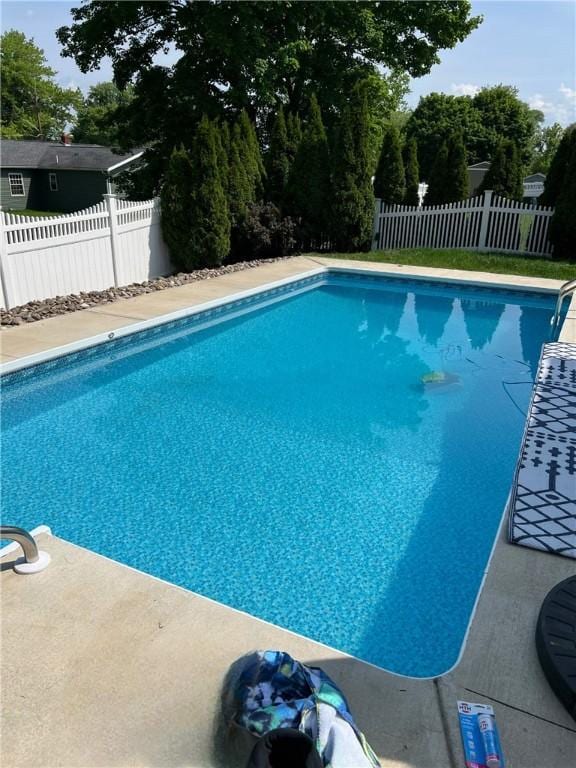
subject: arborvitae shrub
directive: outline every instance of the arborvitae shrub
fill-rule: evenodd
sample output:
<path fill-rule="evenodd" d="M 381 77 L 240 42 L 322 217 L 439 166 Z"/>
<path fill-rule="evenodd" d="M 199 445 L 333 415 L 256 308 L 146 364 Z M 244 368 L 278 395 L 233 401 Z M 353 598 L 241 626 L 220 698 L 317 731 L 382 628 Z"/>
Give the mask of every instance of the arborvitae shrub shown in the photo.
<path fill-rule="evenodd" d="M 327 137 L 317 99 L 313 94 L 311 99 L 309 119 L 305 129 L 292 166 L 286 192 L 286 210 L 299 221 L 301 235 L 303 239 L 302 245 L 303 249 L 320 248 L 327 235 L 329 227 L 329 213 L 331 204 L 332 192 L 330 177 L 330 161 Z"/>
<path fill-rule="evenodd" d="M 220 265 L 230 252 L 230 218 L 228 204 L 223 187 L 219 168 L 214 125 L 204 116 L 197 127 L 191 154 L 193 184 L 187 224 L 190 232 L 190 255 L 193 268 L 215 267 Z"/>
<path fill-rule="evenodd" d="M 395 126 L 390 125 L 385 130 L 381 149 L 374 180 L 374 195 L 387 203 L 394 204 L 399 204 L 403 202 L 406 194 L 406 180 L 399 133 Z"/>
<path fill-rule="evenodd" d="M 562 186 L 556 199 L 555 210 L 550 222 L 549 238 L 554 246 L 554 256 L 576 262 L 576 131 L 572 131 L 571 152 L 567 162 Z"/>
<path fill-rule="evenodd" d="M 446 174 L 448 159 L 448 146 L 446 141 L 443 141 L 434 159 L 428 183 L 428 187 L 424 201 L 424 205 L 439 205 L 446 202 L 446 187 L 447 181 Z"/>
<path fill-rule="evenodd" d="M 570 161 L 576 141 L 576 123 L 567 128 L 563 136 L 556 152 L 553 158 L 545 181 L 544 190 L 538 201 L 538 205 L 549 206 L 555 206 L 567 179 L 566 177 L 568 165 Z"/>
<path fill-rule="evenodd" d="M 238 122 L 240 133 L 242 139 L 241 150 L 241 159 L 245 164 L 245 168 L 250 182 L 254 189 L 254 200 L 259 199 L 263 193 L 264 187 L 264 182 L 266 174 L 255 127 L 244 109 L 240 115 Z"/>
<path fill-rule="evenodd" d="M 463 200 L 468 197 L 468 188 L 469 190 L 466 152 L 461 132 L 452 134 L 448 142 L 448 160 L 445 177 L 445 202 L 457 202 Z"/>
<path fill-rule="evenodd" d="M 416 140 L 412 138 L 407 141 L 403 151 L 403 156 L 405 172 L 406 186 L 406 192 L 404 202 L 407 205 L 415 206 L 419 205 L 419 198 L 418 194 L 419 182 L 419 169 L 417 155 L 417 145 Z"/>
<path fill-rule="evenodd" d="M 342 252 L 364 251 L 369 249 L 372 238 L 374 200 L 369 163 L 369 130 L 367 96 L 357 87 L 353 90 L 349 101 L 344 108 L 336 139 L 334 153 L 332 186 L 333 190 L 332 217 L 333 247 Z"/>
<path fill-rule="evenodd" d="M 290 171 L 291 157 L 290 158 L 288 136 L 283 106 L 281 106 L 276 114 L 271 128 L 269 146 L 266 158 L 267 180 L 267 196 L 275 205 L 281 205 L 284 197 Z"/>
<path fill-rule="evenodd" d="M 184 147 L 173 149 L 168 165 L 160 195 L 161 205 L 161 222 L 163 237 L 170 251 L 172 261 L 179 269 L 188 271 L 194 268 L 194 256 L 191 250 L 190 239 L 190 211 L 193 176 L 191 160 Z"/>
<path fill-rule="evenodd" d="M 491 164 L 479 188 L 479 192 L 492 189 L 496 195 L 508 198 L 520 200 L 523 196 L 523 170 L 516 145 L 511 140 L 504 140 L 498 146 L 492 159 Z"/>

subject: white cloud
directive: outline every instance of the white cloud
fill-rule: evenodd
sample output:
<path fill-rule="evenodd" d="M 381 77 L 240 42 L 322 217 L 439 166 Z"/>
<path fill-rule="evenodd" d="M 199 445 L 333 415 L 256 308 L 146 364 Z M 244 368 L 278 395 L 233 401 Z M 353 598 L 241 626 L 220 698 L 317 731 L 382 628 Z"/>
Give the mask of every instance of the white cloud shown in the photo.
<path fill-rule="evenodd" d="M 27 9 L 26 11 L 26 15 L 27 17 L 31 17 L 35 15 L 35 11 L 31 9 Z"/>
<path fill-rule="evenodd" d="M 563 125 L 567 125 L 576 119 L 576 90 L 569 87 L 562 83 L 558 89 L 562 98 L 555 100 L 545 97 L 541 94 L 535 94 L 529 98 L 528 103 L 531 108 L 543 112 L 546 120 L 550 122 L 558 122 Z"/>
<path fill-rule="evenodd" d="M 467 83 L 460 84 L 451 84 L 451 90 L 455 95 L 460 96 L 474 96 L 481 90 L 479 86 L 473 84 Z"/>

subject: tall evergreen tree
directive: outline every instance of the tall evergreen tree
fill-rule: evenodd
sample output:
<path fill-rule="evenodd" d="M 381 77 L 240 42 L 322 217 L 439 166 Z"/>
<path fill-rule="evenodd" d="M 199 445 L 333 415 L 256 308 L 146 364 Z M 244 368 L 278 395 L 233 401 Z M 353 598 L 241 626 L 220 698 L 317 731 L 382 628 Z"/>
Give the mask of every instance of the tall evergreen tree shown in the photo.
<path fill-rule="evenodd" d="M 267 179 L 267 197 L 278 206 L 282 203 L 289 177 L 291 160 L 289 153 L 289 143 L 284 110 L 281 105 L 272 124 L 268 151 L 266 159 Z"/>
<path fill-rule="evenodd" d="M 545 182 L 544 191 L 538 201 L 539 205 L 550 206 L 555 206 L 567 179 L 566 175 L 569 162 L 576 144 L 576 123 L 568 127 L 565 132 L 551 163 Z"/>
<path fill-rule="evenodd" d="M 446 195 L 445 191 L 447 182 L 446 175 L 448 160 L 448 145 L 446 141 L 443 141 L 434 159 L 429 177 L 428 186 L 424 202 L 425 205 L 439 205 L 446 202 Z"/>
<path fill-rule="evenodd" d="M 230 250 L 230 218 L 228 205 L 222 184 L 218 161 L 214 124 L 204 116 L 197 127 L 191 154 L 193 184 L 187 224 L 190 234 L 190 246 L 189 253 L 192 268 L 218 267 L 228 255 Z"/>
<path fill-rule="evenodd" d="M 255 191 L 255 198 L 258 199 L 263 193 L 265 175 L 265 171 L 255 127 L 244 109 L 240 115 L 238 122 L 241 138 L 242 136 L 241 155 L 245 163 L 246 171 Z"/>
<path fill-rule="evenodd" d="M 462 134 L 459 132 L 451 135 L 448 142 L 448 159 L 445 177 L 445 202 L 457 202 L 463 200 L 468 197 L 468 193 L 469 187 L 466 154 Z"/>
<path fill-rule="evenodd" d="M 399 132 L 393 124 L 386 128 L 374 180 L 374 195 L 387 203 L 398 204 L 403 202 L 406 192 L 406 184 L 404 164 L 402 156 Z"/>
<path fill-rule="evenodd" d="M 177 267 L 184 270 L 190 270 L 194 268 L 195 260 L 190 244 L 190 211 L 193 177 L 192 166 L 190 158 L 184 147 L 174 148 L 169 160 L 160 195 L 161 205 L 161 224 L 163 237 L 169 249 L 172 260 Z"/>
<path fill-rule="evenodd" d="M 247 150 L 240 126 L 237 122 L 233 127 L 230 145 L 228 180 L 228 199 L 232 225 L 237 226 L 246 214 L 249 204 L 256 202 L 256 193 L 254 177 L 250 173 L 246 158 Z"/>
<path fill-rule="evenodd" d="M 300 220 L 306 249 L 319 246 L 328 229 L 329 222 L 328 213 L 331 199 L 330 162 L 327 137 L 317 99 L 313 94 L 310 104 L 310 116 L 291 169 L 286 195 L 288 211 Z"/>
<path fill-rule="evenodd" d="M 366 94 L 355 87 L 343 112 L 335 144 L 333 168 L 333 218 L 332 225 L 334 246 L 337 250 L 348 252 L 369 250 L 372 234 L 374 200 L 369 163 L 369 115 Z"/>
<path fill-rule="evenodd" d="M 229 128 L 226 137 L 226 130 L 228 126 L 226 122 L 219 124 L 218 121 L 213 121 L 213 128 L 217 159 L 218 170 L 222 186 L 225 193 L 227 196 L 229 180 L 229 149 L 226 148 L 226 142 L 229 141 Z"/>
<path fill-rule="evenodd" d="M 403 157 L 405 170 L 406 188 L 406 194 L 403 202 L 408 205 L 415 206 L 419 205 L 419 197 L 418 193 L 419 183 L 419 168 L 417 154 L 417 144 L 415 139 L 409 139 L 406 143 L 403 152 Z"/>
<path fill-rule="evenodd" d="M 302 139 L 302 127 L 299 115 L 289 111 L 286 121 L 288 144 L 288 155 L 290 163 L 294 161 L 298 148 Z"/>
<path fill-rule="evenodd" d="M 576 131 L 572 130 L 571 151 L 566 166 L 563 183 L 559 194 L 555 202 L 555 209 L 550 224 L 549 238 L 554 246 L 554 255 L 563 258 L 567 258 L 571 261 L 576 261 Z"/>
<path fill-rule="evenodd" d="M 523 195 L 523 171 L 516 145 L 511 140 L 504 140 L 498 145 L 490 166 L 479 188 L 479 193 L 488 190 L 493 190 L 495 194 L 504 197 L 520 200 Z"/>

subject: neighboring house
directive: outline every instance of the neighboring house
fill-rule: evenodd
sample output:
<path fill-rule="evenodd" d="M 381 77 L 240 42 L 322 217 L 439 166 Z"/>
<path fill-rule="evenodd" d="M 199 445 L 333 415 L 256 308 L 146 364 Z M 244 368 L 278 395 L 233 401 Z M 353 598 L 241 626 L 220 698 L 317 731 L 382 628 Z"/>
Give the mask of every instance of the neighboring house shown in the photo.
<path fill-rule="evenodd" d="M 143 151 L 127 154 L 117 154 L 107 147 L 91 144 L 72 144 L 68 136 L 64 134 L 62 143 L 30 140 L 2 140 L 0 151 L 1 178 L 0 183 L 0 203 L 3 210 L 15 210 L 30 209 L 63 212 L 77 211 L 100 202 L 104 193 L 114 192 L 114 178 L 142 156 Z"/>
<path fill-rule="evenodd" d="M 523 181 L 524 189 L 523 199 L 530 202 L 534 205 L 537 205 L 537 200 L 544 190 L 545 174 L 537 173 L 526 177 Z M 478 189 L 486 173 L 490 167 L 490 161 L 485 161 L 469 166 L 468 165 L 469 190 L 470 198 L 478 194 Z"/>
<path fill-rule="evenodd" d="M 487 171 L 490 167 L 490 161 L 484 161 L 473 165 L 468 166 L 467 170 L 468 174 L 469 188 L 469 196 L 472 197 L 476 195 L 479 187 L 480 186 Z"/>

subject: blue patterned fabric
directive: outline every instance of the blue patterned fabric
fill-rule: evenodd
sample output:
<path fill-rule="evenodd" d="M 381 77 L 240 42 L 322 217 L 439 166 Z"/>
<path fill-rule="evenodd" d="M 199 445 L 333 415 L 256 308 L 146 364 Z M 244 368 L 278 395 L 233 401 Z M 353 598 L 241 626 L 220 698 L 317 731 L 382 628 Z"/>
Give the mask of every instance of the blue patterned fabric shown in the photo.
<path fill-rule="evenodd" d="M 315 740 L 318 751 L 323 758 L 325 766 L 330 766 L 319 738 L 318 725 L 320 718 L 320 709 L 322 705 L 330 706 L 351 728 L 367 759 L 367 765 L 379 767 L 380 763 L 355 724 L 344 696 L 333 681 L 319 668 L 309 667 L 292 658 L 289 654 L 279 651 L 261 651 L 256 654 L 253 661 L 245 667 L 235 688 L 236 722 L 255 735 L 261 736 L 276 728 L 294 728 L 302 731 Z"/>

